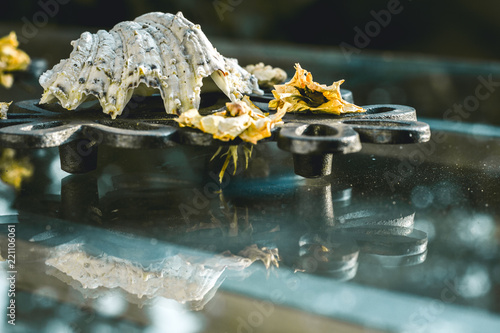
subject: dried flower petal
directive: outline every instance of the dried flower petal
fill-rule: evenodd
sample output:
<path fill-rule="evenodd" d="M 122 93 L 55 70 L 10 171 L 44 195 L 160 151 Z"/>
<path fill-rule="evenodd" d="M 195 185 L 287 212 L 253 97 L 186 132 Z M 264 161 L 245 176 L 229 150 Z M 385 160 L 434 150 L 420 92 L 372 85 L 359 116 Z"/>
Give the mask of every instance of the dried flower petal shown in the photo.
<path fill-rule="evenodd" d="M 15 32 L 11 32 L 10 34 L 0 39 L 0 84 L 8 88 L 12 87 L 13 81 L 13 75 L 5 72 L 21 70 L 25 70 L 28 66 L 30 62 L 29 56 L 24 52 L 18 49 L 17 48 L 19 44 L 17 37 Z"/>
<path fill-rule="evenodd" d="M 281 123 L 281 119 L 286 112 L 282 111 L 270 116 L 267 116 L 251 102 L 247 95 L 241 101 L 226 103 L 227 110 L 205 116 L 201 116 L 197 109 L 191 109 L 182 114 L 176 120 L 181 127 L 191 127 L 199 129 L 207 133 L 212 134 L 214 138 L 223 141 L 228 141 L 233 140 L 238 137 L 244 141 L 254 144 L 263 138 L 270 137 L 272 128 L 277 124 Z"/>
<path fill-rule="evenodd" d="M 301 68 L 300 63 L 295 66 L 296 72 L 294 76 L 290 81 L 283 85 L 276 85 L 272 92 L 275 99 L 268 103 L 270 108 L 279 110 L 283 109 L 287 112 L 306 112 L 308 111 L 326 113 L 331 113 L 337 115 L 344 113 L 363 112 L 367 111 L 360 107 L 343 100 L 340 91 L 340 86 L 345 80 L 336 81 L 332 85 L 328 86 L 314 82 L 311 73 Z"/>

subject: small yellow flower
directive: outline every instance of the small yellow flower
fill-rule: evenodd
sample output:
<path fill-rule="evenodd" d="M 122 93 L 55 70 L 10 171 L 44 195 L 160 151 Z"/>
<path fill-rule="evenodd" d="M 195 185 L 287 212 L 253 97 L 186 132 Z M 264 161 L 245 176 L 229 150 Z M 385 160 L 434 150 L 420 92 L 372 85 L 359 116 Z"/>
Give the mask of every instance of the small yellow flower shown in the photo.
<path fill-rule="evenodd" d="M 30 57 L 26 53 L 22 51 L 17 48 L 19 44 L 15 32 L 11 32 L 10 34 L 0 39 L 0 84 L 8 88 L 12 87 L 13 81 L 13 75 L 8 72 L 12 72 L 10 71 L 25 70 L 30 63 Z"/>

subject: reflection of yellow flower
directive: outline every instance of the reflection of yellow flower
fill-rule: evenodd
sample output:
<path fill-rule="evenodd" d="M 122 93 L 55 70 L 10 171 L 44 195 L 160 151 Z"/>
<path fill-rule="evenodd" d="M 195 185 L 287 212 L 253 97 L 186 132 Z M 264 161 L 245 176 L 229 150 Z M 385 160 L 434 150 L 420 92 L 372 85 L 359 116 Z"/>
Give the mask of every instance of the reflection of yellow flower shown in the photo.
<path fill-rule="evenodd" d="M 295 67 L 296 72 L 293 78 L 288 82 L 282 85 L 276 85 L 272 92 L 275 98 L 269 104 L 270 109 L 284 109 L 288 112 L 310 111 L 314 112 L 329 113 L 337 115 L 344 113 L 365 112 L 363 108 L 347 102 L 343 100 L 340 91 L 340 86 L 345 80 L 336 81 L 330 86 L 319 84 L 313 81 L 312 74 L 302 68 L 297 63 Z"/>
<path fill-rule="evenodd" d="M 28 66 L 30 62 L 29 56 L 24 52 L 18 49 L 17 48 L 19 44 L 15 32 L 11 32 L 9 35 L 4 37 L 0 39 L 0 84 L 8 88 L 12 87 L 13 81 L 13 74 L 6 74 L 5 72 L 20 70 L 25 70 Z"/>
<path fill-rule="evenodd" d="M 271 266 L 279 267 L 279 262 L 281 259 L 279 255 L 278 248 L 269 248 L 265 247 L 259 248 L 256 244 L 252 244 L 241 251 L 240 250 L 239 255 L 249 259 L 253 262 L 258 260 L 262 261 L 268 270 Z"/>
<path fill-rule="evenodd" d="M 33 173 L 33 167 L 27 158 L 17 159 L 15 157 L 16 151 L 8 148 L 3 150 L 2 154 L 0 156 L 0 179 L 9 185 L 10 185 L 19 190 L 21 186 L 22 181 L 31 177 Z"/>

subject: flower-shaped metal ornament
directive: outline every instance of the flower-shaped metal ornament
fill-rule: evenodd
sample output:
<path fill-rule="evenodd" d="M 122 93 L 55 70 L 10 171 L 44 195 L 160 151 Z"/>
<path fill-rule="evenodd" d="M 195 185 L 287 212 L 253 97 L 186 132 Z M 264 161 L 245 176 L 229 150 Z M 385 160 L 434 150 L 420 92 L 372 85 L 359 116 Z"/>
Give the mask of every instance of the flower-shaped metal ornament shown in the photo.
<path fill-rule="evenodd" d="M 8 114 L 8 119 L 0 120 L 0 143 L 1 147 L 20 148 L 40 148 L 59 147 L 62 169 L 70 173 L 81 173 L 93 170 L 97 165 L 97 149 L 98 145 L 135 149 L 167 148 L 177 144 L 201 146 L 211 146 L 232 145 L 242 143 L 239 139 L 228 142 L 216 140 L 209 134 L 190 128 L 180 128 L 174 120 L 176 116 L 165 113 L 160 96 L 134 98 L 129 102 L 122 115 L 114 119 L 102 113 L 97 102 L 88 102 L 83 104 L 75 111 L 69 111 L 56 104 L 40 105 L 36 99 L 18 102 L 12 105 Z M 430 130 L 427 124 L 416 121 L 416 110 L 408 106 L 386 104 L 363 106 L 365 113 L 347 114 L 340 116 L 316 114 L 301 114 L 287 113 L 283 119 L 285 125 L 273 129 L 272 136 L 261 141 L 277 141 L 279 148 L 293 153 L 296 173 L 305 177 L 320 177 L 331 173 L 331 162 L 333 154 L 344 154 L 358 152 L 361 148 L 361 142 L 387 144 L 421 143 L 430 140 Z M 209 93 L 202 96 L 199 114 L 210 114 L 224 107 L 227 97 L 221 93 Z M 272 99 L 271 95 L 252 95 L 251 100 L 264 111 L 268 111 L 268 102 Z M 352 92 L 342 89 L 343 99 L 352 101 Z"/>

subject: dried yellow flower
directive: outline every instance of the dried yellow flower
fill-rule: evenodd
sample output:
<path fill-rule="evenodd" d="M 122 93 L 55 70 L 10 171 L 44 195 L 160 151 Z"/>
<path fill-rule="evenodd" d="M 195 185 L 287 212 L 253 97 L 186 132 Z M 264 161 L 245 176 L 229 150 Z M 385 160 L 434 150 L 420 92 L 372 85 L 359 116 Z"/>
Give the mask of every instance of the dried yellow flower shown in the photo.
<path fill-rule="evenodd" d="M 286 112 L 283 109 L 270 116 L 264 113 L 250 101 L 249 97 L 245 96 L 241 101 L 226 103 L 226 110 L 205 116 L 200 115 L 197 109 L 191 109 L 181 114 L 176 120 L 181 127 L 191 127 L 213 135 L 213 138 L 223 141 L 228 141 L 233 140 L 238 137 L 243 141 L 255 144 L 262 139 L 271 136 L 271 131 L 275 125 L 282 123 L 281 120 Z M 225 162 L 219 175 L 219 180 L 221 181 L 230 162 L 232 159 L 236 170 L 238 155 L 238 145 L 229 146 L 228 151 L 221 156 L 226 156 Z M 244 152 L 247 166 L 252 150 L 244 146 Z M 222 146 L 214 155 L 212 159 L 221 152 Z"/>
<path fill-rule="evenodd" d="M 8 88 L 12 87 L 13 81 L 13 75 L 7 72 L 19 70 L 25 70 L 30 63 L 30 57 L 26 53 L 22 51 L 17 48 L 19 44 L 15 32 L 11 32 L 10 34 L 0 39 L 0 84 Z"/>
<path fill-rule="evenodd" d="M 329 113 L 337 115 L 344 113 L 365 112 L 363 108 L 343 100 L 340 91 L 340 86 L 345 80 L 336 81 L 332 85 L 328 86 L 314 82 L 311 73 L 301 68 L 300 63 L 295 65 L 296 72 L 293 78 L 288 82 L 282 85 L 276 85 L 272 92 L 275 99 L 269 102 L 270 109 L 283 109 L 287 112 L 306 112 L 308 111 L 322 113 Z"/>
<path fill-rule="evenodd" d="M 233 140 L 238 137 L 247 142 L 255 144 L 262 139 L 271 136 L 271 130 L 276 124 L 280 123 L 285 111 L 279 112 L 269 116 L 265 114 L 253 104 L 246 95 L 241 101 L 226 103 L 226 110 L 205 116 L 200 115 L 197 109 L 191 109 L 183 113 L 176 120 L 181 127 L 189 127 L 196 128 L 206 133 L 212 134 L 214 138 L 223 141 L 228 141 Z"/>
<path fill-rule="evenodd" d="M 6 148 L 1 151 L 0 160 L 0 179 L 7 184 L 13 186 L 17 190 L 19 190 L 23 181 L 30 178 L 33 174 L 33 166 L 27 157 L 23 158 L 16 158 L 16 152 L 14 149 Z"/>
<path fill-rule="evenodd" d="M 272 266 L 279 267 L 279 262 L 281 259 L 279 255 L 278 248 L 270 248 L 264 247 L 260 248 L 255 244 L 253 244 L 240 251 L 238 255 L 248 258 L 253 262 L 260 260 L 264 263 L 267 270 Z"/>

